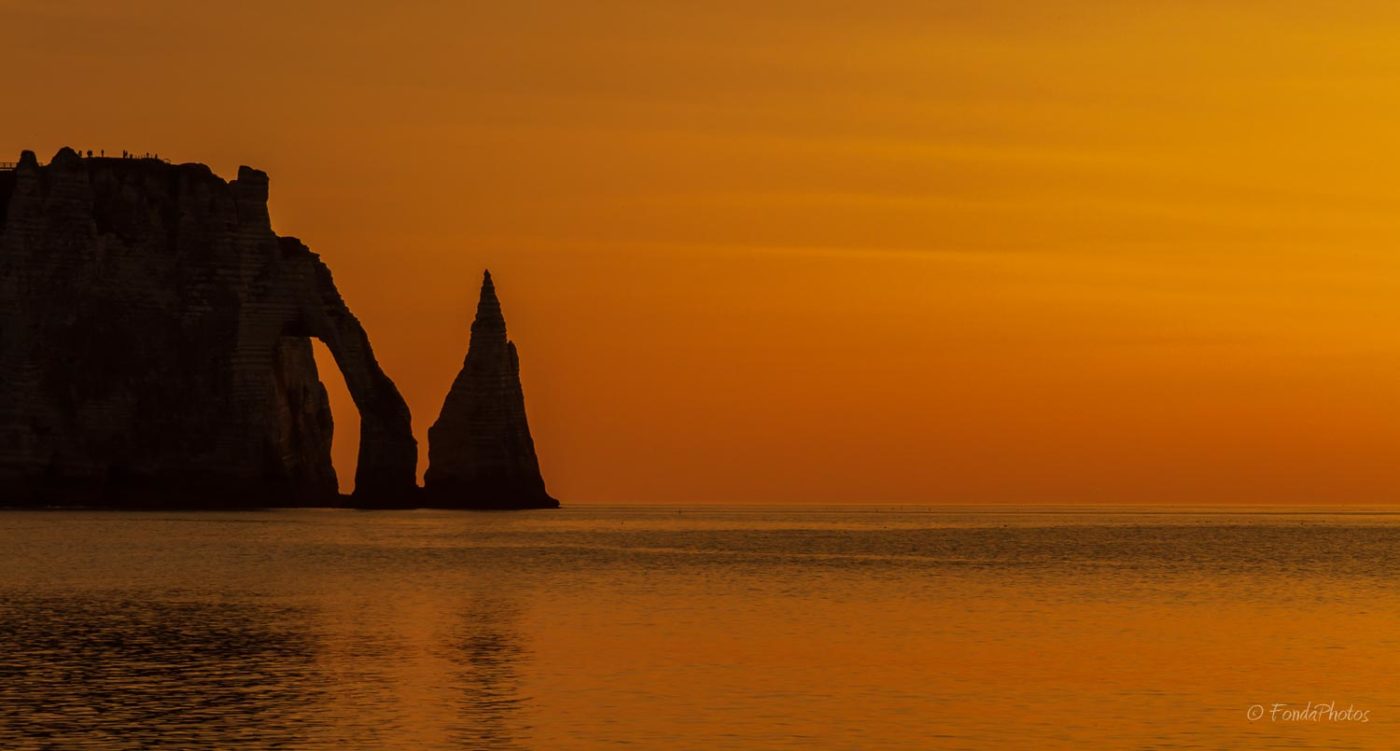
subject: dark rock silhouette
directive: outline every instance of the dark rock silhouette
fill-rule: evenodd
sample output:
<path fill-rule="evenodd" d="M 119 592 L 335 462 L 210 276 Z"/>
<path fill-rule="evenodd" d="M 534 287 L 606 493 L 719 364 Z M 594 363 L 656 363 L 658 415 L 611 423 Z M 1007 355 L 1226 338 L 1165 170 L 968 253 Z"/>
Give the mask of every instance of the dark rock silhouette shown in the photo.
<path fill-rule="evenodd" d="M 309 338 L 321 339 L 333 354 L 363 419 L 355 495 L 365 505 L 415 505 L 416 448 L 406 404 L 375 358 L 365 332 L 340 297 L 327 267 L 298 240 L 273 233 L 266 204 L 269 181 L 264 173 L 245 167 L 228 183 L 201 164 L 174 165 L 153 159 L 83 158 L 65 147 L 44 167 L 26 150 L 14 170 L 0 171 L 0 502 L 194 507 L 328 503 L 339 497 L 329 453 L 332 425 L 326 394 L 319 380 Z"/>
<path fill-rule="evenodd" d="M 506 325 L 489 270 L 484 278 L 465 363 L 452 385 L 436 422 L 428 429 L 429 460 L 424 489 L 428 504 L 439 507 L 509 509 L 558 507 L 558 501 L 547 495 L 527 422 L 516 347 L 507 337 Z"/>

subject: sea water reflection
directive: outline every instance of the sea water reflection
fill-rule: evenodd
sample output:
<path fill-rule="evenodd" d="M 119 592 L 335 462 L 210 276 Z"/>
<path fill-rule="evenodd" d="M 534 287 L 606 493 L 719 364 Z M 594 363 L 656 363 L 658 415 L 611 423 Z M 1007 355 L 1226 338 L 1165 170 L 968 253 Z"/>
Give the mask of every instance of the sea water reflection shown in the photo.
<path fill-rule="evenodd" d="M 306 709 L 318 702 L 313 639 L 304 629 L 305 615 L 291 609 L 244 604 L 156 599 L 140 594 L 111 593 L 103 595 L 7 596 L 0 609 L 0 735 L 6 748 L 230 748 L 250 745 L 284 747 L 305 743 L 318 719 Z"/>
<path fill-rule="evenodd" d="M 448 640 L 448 658 L 456 667 L 456 683 L 460 688 L 457 705 L 461 720 L 454 729 L 454 735 L 461 748 L 499 749 L 528 749 L 530 728 L 521 711 L 529 700 L 524 694 L 520 675 L 524 662 L 530 658 L 524 634 L 520 630 L 521 608 L 519 601 L 502 588 L 492 593 L 473 596 L 462 613 L 455 632 Z"/>
<path fill-rule="evenodd" d="M 525 514 L 293 511 L 235 514 L 0 513 L 0 749 L 282 748 L 293 749 L 827 748 L 1391 748 L 1400 732 L 1400 522 L 1391 514 L 1093 511 L 586 508 Z M 1337 701 L 1370 710 L 1367 724 L 1250 722 L 1245 713 L 1255 704 Z"/>

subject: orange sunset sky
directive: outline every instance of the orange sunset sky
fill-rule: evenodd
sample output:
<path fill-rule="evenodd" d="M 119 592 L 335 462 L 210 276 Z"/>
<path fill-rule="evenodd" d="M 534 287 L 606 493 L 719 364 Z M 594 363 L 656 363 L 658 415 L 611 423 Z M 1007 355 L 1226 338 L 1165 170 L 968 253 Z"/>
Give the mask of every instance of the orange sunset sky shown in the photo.
<path fill-rule="evenodd" d="M 0 0 L 3 161 L 30 147 L 46 160 L 62 145 L 206 162 L 227 179 L 244 163 L 271 174 L 273 227 L 320 252 L 413 410 L 420 448 L 463 357 L 482 268 L 492 269 L 519 352 L 531 422 L 549 490 L 565 502 L 1150 502 L 1155 503 L 1400 501 L 1400 5 L 1391 2 L 1191 1 L 767 2 L 110 2 Z M 345 490 L 353 473 L 355 419 L 339 379 L 321 362 L 337 408 L 336 460 Z"/>

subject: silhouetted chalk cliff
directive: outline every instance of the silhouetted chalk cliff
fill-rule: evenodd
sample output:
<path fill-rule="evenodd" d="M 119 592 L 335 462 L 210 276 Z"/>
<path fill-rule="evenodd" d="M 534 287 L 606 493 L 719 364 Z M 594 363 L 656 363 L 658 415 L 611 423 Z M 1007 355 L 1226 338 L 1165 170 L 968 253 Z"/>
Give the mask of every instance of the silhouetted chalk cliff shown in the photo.
<path fill-rule="evenodd" d="M 519 373 L 519 362 L 515 344 L 507 339 L 504 316 L 488 270 L 484 277 L 466 359 L 450 390 L 437 420 L 428 431 L 429 460 L 424 489 L 428 504 L 439 507 L 513 509 L 558 507 L 558 501 L 547 495 L 528 425 Z"/>
<path fill-rule="evenodd" d="M 360 412 L 362 424 L 355 497 L 371 505 L 414 505 L 416 446 L 405 401 L 377 363 L 364 330 L 342 300 L 324 263 L 297 240 L 273 233 L 267 208 L 268 179 L 265 173 L 242 166 L 236 180 L 227 183 L 200 164 L 173 165 L 150 159 L 84 158 L 65 148 L 45 167 L 26 151 L 15 169 L 0 171 L 0 501 L 188 506 L 263 505 L 325 502 L 336 497 L 336 477 L 330 461 L 331 417 L 308 339 L 321 339 L 333 354 Z"/>

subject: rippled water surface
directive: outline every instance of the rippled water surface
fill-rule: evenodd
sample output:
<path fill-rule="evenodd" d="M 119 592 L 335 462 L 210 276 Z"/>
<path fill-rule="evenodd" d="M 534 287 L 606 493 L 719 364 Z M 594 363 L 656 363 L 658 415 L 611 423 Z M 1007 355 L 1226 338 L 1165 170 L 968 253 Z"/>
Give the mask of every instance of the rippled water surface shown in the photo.
<path fill-rule="evenodd" d="M 500 513 L 299 511 L 242 514 L 0 512 L 0 749 L 487 749 L 1400 748 L 1400 516 L 1365 510 L 1342 513 L 1056 509 L 708 509 L 579 507 L 549 512 Z M 1335 701 L 1335 711 L 1287 721 L 1272 708 L 1304 709 Z M 1337 719 L 1349 707 L 1368 721 Z"/>

